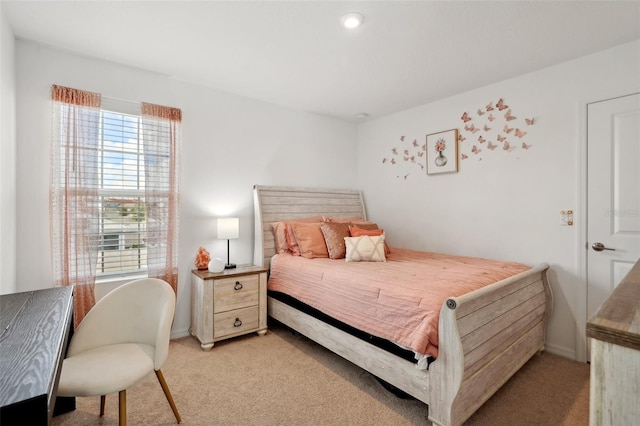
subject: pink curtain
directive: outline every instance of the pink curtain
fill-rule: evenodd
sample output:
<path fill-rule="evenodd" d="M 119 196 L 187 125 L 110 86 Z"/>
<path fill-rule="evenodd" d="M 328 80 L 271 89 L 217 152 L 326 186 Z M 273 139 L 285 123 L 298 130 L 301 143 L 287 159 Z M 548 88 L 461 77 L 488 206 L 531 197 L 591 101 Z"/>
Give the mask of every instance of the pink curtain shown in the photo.
<path fill-rule="evenodd" d="M 53 107 L 53 134 L 51 150 L 50 225 L 54 282 L 56 286 L 74 286 L 74 325 L 77 326 L 95 303 L 95 281 L 98 244 L 99 186 L 98 173 L 99 123 L 101 98 L 100 94 L 54 85 L 51 92 Z"/>
<path fill-rule="evenodd" d="M 179 182 L 180 147 L 182 130 L 180 109 L 146 103 L 142 103 L 142 127 L 145 169 L 145 202 L 147 209 L 147 260 L 149 277 L 159 278 L 169 282 L 176 292 L 178 284 L 178 228 L 180 203 Z"/>

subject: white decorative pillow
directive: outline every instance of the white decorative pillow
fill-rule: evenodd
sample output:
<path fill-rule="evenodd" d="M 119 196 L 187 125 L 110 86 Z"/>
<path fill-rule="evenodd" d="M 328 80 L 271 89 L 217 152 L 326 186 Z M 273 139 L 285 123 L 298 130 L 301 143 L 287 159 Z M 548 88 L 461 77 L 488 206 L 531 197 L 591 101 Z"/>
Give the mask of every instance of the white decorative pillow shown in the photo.
<path fill-rule="evenodd" d="M 348 237 L 344 238 L 345 242 L 346 252 L 345 261 L 350 262 L 368 261 L 375 262 L 386 262 L 384 243 L 384 235 L 372 236 Z"/>

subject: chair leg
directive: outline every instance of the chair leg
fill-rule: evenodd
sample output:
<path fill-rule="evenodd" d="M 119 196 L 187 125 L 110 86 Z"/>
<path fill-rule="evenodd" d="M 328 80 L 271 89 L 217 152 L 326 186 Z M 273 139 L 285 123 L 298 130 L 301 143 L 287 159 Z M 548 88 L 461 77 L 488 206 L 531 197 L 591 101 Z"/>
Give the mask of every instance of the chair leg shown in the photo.
<path fill-rule="evenodd" d="M 181 423 L 181 418 L 173 399 L 168 386 L 160 369 L 155 371 L 155 372 L 158 379 L 166 397 L 176 418 L 178 424 Z"/>
<path fill-rule="evenodd" d="M 100 402 L 100 417 L 103 417 L 104 415 L 105 405 L 106 401 L 106 397 L 105 395 L 101 395 Z"/>
<path fill-rule="evenodd" d="M 123 390 L 119 392 L 119 426 L 126 426 L 126 390 Z"/>

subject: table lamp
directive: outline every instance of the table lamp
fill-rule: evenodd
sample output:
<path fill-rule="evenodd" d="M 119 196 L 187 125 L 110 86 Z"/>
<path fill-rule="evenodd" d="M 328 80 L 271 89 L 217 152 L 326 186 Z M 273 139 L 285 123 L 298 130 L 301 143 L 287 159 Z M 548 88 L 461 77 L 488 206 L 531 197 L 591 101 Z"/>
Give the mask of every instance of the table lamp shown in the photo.
<path fill-rule="evenodd" d="M 225 269 L 231 269 L 237 266 L 234 264 L 230 263 L 229 248 L 229 240 L 239 238 L 239 218 L 217 218 L 217 239 L 227 239 L 227 264 L 225 265 Z"/>

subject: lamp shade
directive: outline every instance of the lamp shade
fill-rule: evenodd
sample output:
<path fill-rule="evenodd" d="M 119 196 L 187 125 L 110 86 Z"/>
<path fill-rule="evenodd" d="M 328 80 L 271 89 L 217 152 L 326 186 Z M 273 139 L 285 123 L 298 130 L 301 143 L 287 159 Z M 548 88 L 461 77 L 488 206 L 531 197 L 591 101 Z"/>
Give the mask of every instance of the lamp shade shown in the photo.
<path fill-rule="evenodd" d="M 217 218 L 217 239 L 235 239 L 239 238 L 239 218 Z"/>

